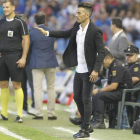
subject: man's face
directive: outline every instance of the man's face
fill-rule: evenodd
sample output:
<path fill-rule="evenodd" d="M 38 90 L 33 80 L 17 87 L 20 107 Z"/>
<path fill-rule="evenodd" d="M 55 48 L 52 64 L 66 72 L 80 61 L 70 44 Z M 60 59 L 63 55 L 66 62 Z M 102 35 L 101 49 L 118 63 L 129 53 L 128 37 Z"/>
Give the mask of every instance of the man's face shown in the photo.
<path fill-rule="evenodd" d="M 138 55 L 136 54 L 132 55 L 126 55 L 126 60 L 128 64 L 131 63 L 136 62 L 138 58 Z"/>
<path fill-rule="evenodd" d="M 102 64 L 105 69 L 108 69 L 110 65 L 110 60 L 107 56 L 106 59 L 105 57 Z"/>
<path fill-rule="evenodd" d="M 10 4 L 12 3 L 8 2 L 5 2 L 7 3 L 3 3 L 3 10 L 6 17 L 10 15 L 14 12 L 15 8 L 16 7 Z"/>
<path fill-rule="evenodd" d="M 85 9 L 81 7 L 77 9 L 76 18 L 77 18 L 77 22 L 80 23 L 84 22 L 88 17 L 89 19 L 89 14 L 86 9 Z"/>

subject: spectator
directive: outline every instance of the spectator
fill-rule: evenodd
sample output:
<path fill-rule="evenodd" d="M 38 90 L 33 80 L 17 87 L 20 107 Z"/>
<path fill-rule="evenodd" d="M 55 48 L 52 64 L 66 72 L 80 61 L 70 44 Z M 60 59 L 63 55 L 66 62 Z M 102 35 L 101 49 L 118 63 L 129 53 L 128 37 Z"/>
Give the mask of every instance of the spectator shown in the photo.
<path fill-rule="evenodd" d="M 52 0 L 50 6 L 52 9 L 52 15 L 57 16 L 58 16 L 58 13 L 60 9 L 60 6 L 56 0 Z"/>
<path fill-rule="evenodd" d="M 15 12 L 18 13 L 23 14 L 25 11 L 25 6 L 20 4 L 19 0 L 15 0 Z"/>
<path fill-rule="evenodd" d="M 30 18 L 28 17 L 34 14 L 37 13 L 37 9 L 38 10 L 36 5 L 30 1 L 27 1 L 26 4 L 25 15 L 26 13 L 27 18 Z"/>
<path fill-rule="evenodd" d="M 128 32 L 132 32 L 134 30 L 136 22 L 136 20 L 133 16 L 133 15 L 132 11 L 128 11 L 127 14 L 127 15 L 124 19 L 122 23 L 124 27 Z"/>
<path fill-rule="evenodd" d="M 77 0 L 72 0 L 71 3 L 72 4 L 68 6 L 68 10 L 69 14 L 74 14 L 75 15 L 77 10 L 77 6 L 78 4 Z"/>
<path fill-rule="evenodd" d="M 95 25 L 101 28 L 103 32 L 104 43 L 107 44 L 108 40 L 109 42 L 111 32 L 110 29 L 110 19 L 108 18 L 108 14 L 105 12 L 101 12 L 100 17 L 100 19 L 97 19 L 95 23 Z"/>
<path fill-rule="evenodd" d="M 135 25 L 135 29 L 140 35 L 140 13 L 137 12 L 135 16 L 137 20 Z"/>
<path fill-rule="evenodd" d="M 0 1 L 0 19 L 3 15 L 3 10 L 2 1 Z"/>
<path fill-rule="evenodd" d="M 39 10 L 40 12 L 44 12 L 47 18 L 51 15 L 52 11 L 52 10 L 48 2 L 42 1 L 41 4 L 41 8 Z"/>

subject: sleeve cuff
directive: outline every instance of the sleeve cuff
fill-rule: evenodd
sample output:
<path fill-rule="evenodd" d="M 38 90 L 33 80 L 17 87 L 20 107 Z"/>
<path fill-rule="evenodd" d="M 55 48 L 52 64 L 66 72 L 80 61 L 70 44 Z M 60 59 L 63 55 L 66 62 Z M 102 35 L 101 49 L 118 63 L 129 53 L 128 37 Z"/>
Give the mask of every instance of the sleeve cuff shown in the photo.
<path fill-rule="evenodd" d="M 96 69 L 94 69 L 95 72 L 100 72 Z"/>
<path fill-rule="evenodd" d="M 49 35 L 49 31 L 46 32 L 48 33 L 44 36 L 48 37 Z"/>

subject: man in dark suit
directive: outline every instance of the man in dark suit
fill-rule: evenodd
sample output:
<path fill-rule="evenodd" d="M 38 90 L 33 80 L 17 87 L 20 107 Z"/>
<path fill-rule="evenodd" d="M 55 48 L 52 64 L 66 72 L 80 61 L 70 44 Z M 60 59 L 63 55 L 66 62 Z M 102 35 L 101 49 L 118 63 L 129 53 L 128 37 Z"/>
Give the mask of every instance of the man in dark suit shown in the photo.
<path fill-rule="evenodd" d="M 77 22 L 75 23 L 73 28 L 67 31 L 46 31 L 40 28 L 38 28 L 41 32 L 47 36 L 51 37 L 62 38 L 66 38 L 70 37 L 70 40 L 67 48 L 63 56 L 64 64 L 68 67 L 72 67 L 77 66 L 74 81 L 74 99 L 77 105 L 82 118 L 82 121 L 81 130 L 72 137 L 77 138 L 83 138 L 90 137 L 89 133 L 93 132 L 89 124 L 91 114 L 92 110 L 91 99 L 91 95 L 93 88 L 93 82 L 97 79 L 99 70 L 103 61 L 105 53 L 103 45 L 102 31 L 90 21 L 90 17 L 92 13 L 92 4 L 85 2 L 78 4 L 77 14 L 76 12 L 76 14 Z"/>
<path fill-rule="evenodd" d="M 32 68 L 33 80 L 34 93 L 35 103 L 35 107 L 36 111 L 35 116 L 33 119 L 43 119 L 43 115 L 42 96 L 42 85 L 43 77 L 45 74 L 45 76 L 47 83 L 48 102 L 47 106 L 47 110 L 48 120 L 56 120 L 57 118 L 55 114 L 55 83 L 56 67 L 58 67 L 58 63 L 54 52 L 54 43 L 55 39 L 53 38 L 45 37 L 39 30 L 35 29 L 33 29 L 30 33 L 30 38 L 31 46 L 30 44 L 31 49 L 30 66 L 31 70 Z M 35 21 L 38 26 L 36 26 L 42 28 L 45 30 L 52 31 L 52 29 L 44 25 L 46 16 L 44 13 L 40 12 L 35 15 Z"/>

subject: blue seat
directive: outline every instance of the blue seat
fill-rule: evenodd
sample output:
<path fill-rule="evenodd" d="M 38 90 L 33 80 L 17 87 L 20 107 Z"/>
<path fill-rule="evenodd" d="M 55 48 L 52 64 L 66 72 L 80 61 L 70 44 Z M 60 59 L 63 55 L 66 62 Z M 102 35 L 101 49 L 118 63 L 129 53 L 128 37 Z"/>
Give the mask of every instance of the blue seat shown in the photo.
<path fill-rule="evenodd" d="M 140 51 L 140 40 L 135 40 L 134 43 L 134 45 L 138 47 Z"/>
<path fill-rule="evenodd" d="M 134 89 L 125 89 L 123 90 L 122 99 L 123 100 L 118 103 L 118 115 L 117 119 L 118 117 L 117 124 L 117 128 L 120 129 L 121 127 L 122 118 L 124 106 L 132 106 L 135 113 L 135 108 L 136 106 L 140 107 L 140 103 L 138 102 L 133 102 L 125 101 L 125 97 L 127 93 L 131 92 L 135 93 L 136 91 L 140 91 L 140 82 L 139 82 L 135 85 Z"/>

